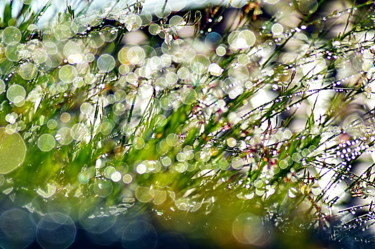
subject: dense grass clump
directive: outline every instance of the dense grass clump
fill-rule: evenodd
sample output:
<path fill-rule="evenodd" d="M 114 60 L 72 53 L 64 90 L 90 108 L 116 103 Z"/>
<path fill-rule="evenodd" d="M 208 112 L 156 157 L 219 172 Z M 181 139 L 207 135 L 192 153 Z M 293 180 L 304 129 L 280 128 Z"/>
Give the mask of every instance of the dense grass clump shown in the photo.
<path fill-rule="evenodd" d="M 374 100 L 373 91 L 374 53 L 374 5 L 372 1 L 266 1 L 232 2 L 219 5 L 210 3 L 193 7 L 165 1 L 158 9 L 139 1 L 129 4 L 117 1 L 99 9 L 91 8 L 90 3 L 76 2 L 57 12 L 51 3 L 40 8 L 32 1 L 9 1 L 2 4 L 0 43 L 0 180 L 3 213 L 0 217 L 0 246 L 7 248 L 23 248 L 37 243 L 44 248 L 66 248 L 75 244 L 77 231 L 84 231 L 92 243 L 130 248 L 166 248 L 169 243 L 184 247 L 243 248 L 305 248 L 318 246 L 347 247 L 373 247 L 374 197 Z M 8 233 L 8 223 L 12 223 L 12 229 L 23 230 L 24 237 Z M 50 239 L 54 233 L 59 239 Z"/>

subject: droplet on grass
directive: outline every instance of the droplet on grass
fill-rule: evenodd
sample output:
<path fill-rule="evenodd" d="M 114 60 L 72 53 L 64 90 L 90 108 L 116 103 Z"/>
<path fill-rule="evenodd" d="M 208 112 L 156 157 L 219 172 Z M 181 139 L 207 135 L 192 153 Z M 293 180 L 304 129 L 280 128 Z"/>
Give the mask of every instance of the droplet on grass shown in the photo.
<path fill-rule="evenodd" d="M 135 137 L 133 143 L 133 145 L 135 149 L 140 150 L 145 146 L 145 143 L 142 137 Z"/>
<path fill-rule="evenodd" d="M 78 64 L 83 62 L 84 58 L 82 55 L 83 54 L 76 53 L 78 54 L 72 54 L 68 56 L 68 62 L 71 64 Z"/>
<path fill-rule="evenodd" d="M 109 121 L 102 121 L 104 122 L 100 124 L 99 129 L 100 127 L 100 132 L 104 135 L 108 135 L 112 132 L 113 126 L 113 124 Z"/>
<path fill-rule="evenodd" d="M 232 159 L 231 165 L 233 169 L 240 169 L 242 168 L 244 163 L 243 164 L 243 160 L 239 157 L 236 157 Z"/>
<path fill-rule="evenodd" d="M 118 171 L 116 171 L 112 173 L 110 177 L 110 179 L 114 182 L 119 182 L 121 180 L 122 176 L 120 172 Z"/>
<path fill-rule="evenodd" d="M 3 42 L 7 44 L 8 45 L 14 45 L 20 42 L 20 41 L 22 37 L 21 31 L 16 27 L 11 26 L 6 28 L 3 30 L 2 39 L 3 37 Z"/>
<path fill-rule="evenodd" d="M 232 138 L 228 138 L 227 141 L 227 145 L 230 147 L 235 147 L 237 143 L 236 139 Z"/>
<path fill-rule="evenodd" d="M 58 124 L 56 120 L 52 119 L 51 119 L 47 121 L 47 127 L 52 130 L 56 128 Z"/>
<path fill-rule="evenodd" d="M 272 25 L 271 30 L 274 35 L 281 35 L 283 32 L 284 31 L 284 27 L 280 24 L 278 23 L 276 23 Z"/>
<path fill-rule="evenodd" d="M 103 172 L 105 174 L 103 174 L 106 178 L 110 179 L 111 178 L 111 174 L 117 170 L 112 166 L 109 166 L 105 168 Z"/>
<path fill-rule="evenodd" d="M 142 20 L 140 16 L 137 15 L 132 13 L 133 14 L 128 14 L 124 19 L 125 26 L 128 31 L 134 31 L 140 28 L 142 24 Z"/>
<path fill-rule="evenodd" d="M 106 180 L 97 180 L 99 181 L 94 184 L 93 189 L 94 193 L 100 197 L 104 198 L 105 197 L 106 197 L 112 193 L 113 187 L 111 182 Z"/>
<path fill-rule="evenodd" d="M 5 55 L 8 60 L 13 61 L 18 61 L 20 57 L 19 54 L 19 53 L 22 48 L 23 47 L 19 44 L 15 44 L 17 45 L 8 45 L 5 50 Z"/>
<path fill-rule="evenodd" d="M 223 46 L 218 46 L 216 49 L 216 54 L 219 56 L 224 56 L 226 53 L 226 48 Z"/>
<path fill-rule="evenodd" d="M 64 66 L 60 68 L 59 72 L 59 76 L 60 80 L 64 82 L 65 83 L 70 83 L 74 80 L 78 73 L 76 68 L 70 65 L 64 65 Z"/>
<path fill-rule="evenodd" d="M 103 28 L 102 31 L 104 38 L 104 39 L 106 42 L 110 42 L 114 41 L 117 37 L 118 33 L 118 29 L 114 27 L 110 26 L 107 26 Z"/>
<path fill-rule="evenodd" d="M 7 114 L 5 117 L 5 119 L 8 123 L 13 124 L 17 121 L 18 115 L 15 113 L 14 112 Z"/>
<path fill-rule="evenodd" d="M 100 71 L 107 72 L 112 71 L 115 66 L 115 60 L 111 55 L 107 54 L 104 54 L 100 56 L 97 62 L 97 66 Z"/>
<path fill-rule="evenodd" d="M 71 134 L 72 138 L 79 142 L 81 141 L 85 141 L 90 138 L 90 132 L 85 124 L 79 123 L 74 125 L 73 126 L 71 129 Z"/>
<path fill-rule="evenodd" d="M 66 123 L 68 123 L 71 119 L 71 115 L 67 112 L 63 112 L 60 116 L 60 118 L 61 122 Z"/>
<path fill-rule="evenodd" d="M 49 41 L 45 42 L 44 41 L 43 46 L 45 50 L 49 55 L 53 55 L 58 53 L 58 49 L 55 43 L 53 42 L 47 42 Z"/>
<path fill-rule="evenodd" d="M 13 84 L 8 88 L 7 95 L 8 100 L 12 102 L 17 106 L 22 105 L 22 104 L 25 99 L 26 95 L 26 91 L 23 86 L 17 84 Z"/>
<path fill-rule="evenodd" d="M 143 174 L 147 172 L 147 168 L 145 164 L 141 163 L 142 164 L 137 165 L 136 170 L 138 174 Z"/>
<path fill-rule="evenodd" d="M 305 1 L 296 1 L 296 6 L 300 12 L 301 12 L 306 15 L 309 14 L 314 13 L 317 9 L 319 5 L 317 0 L 307 0 Z"/>
<path fill-rule="evenodd" d="M 191 62 L 190 66 L 192 71 L 196 73 L 197 74 L 202 74 L 207 72 L 207 68 L 208 68 L 210 64 L 210 60 L 204 55 L 196 55 Z"/>
<path fill-rule="evenodd" d="M 50 134 L 44 134 L 40 136 L 37 142 L 37 144 L 40 150 L 44 152 L 47 152 L 51 150 L 55 147 L 56 143 L 55 138 Z"/>
<path fill-rule="evenodd" d="M 122 179 L 125 184 L 130 184 L 132 182 L 133 178 L 130 174 L 125 174 Z"/>
<path fill-rule="evenodd" d="M 141 186 L 138 186 L 135 190 L 135 197 L 136 197 L 138 201 L 145 203 L 150 202 L 153 198 L 151 194 L 153 194 L 152 193 L 149 188 Z"/>
<path fill-rule="evenodd" d="M 224 70 L 217 64 L 215 63 L 211 63 L 208 68 L 209 73 L 214 76 L 220 76 Z"/>
<path fill-rule="evenodd" d="M 63 127 L 58 130 L 56 135 L 56 139 L 59 143 L 63 145 L 67 145 L 71 143 L 73 140 L 72 136 L 71 135 L 71 129 L 68 127 Z"/>
<path fill-rule="evenodd" d="M 85 102 L 81 104 L 80 109 L 81 113 L 87 116 L 89 116 L 94 112 L 94 108 L 90 103 L 86 102 Z"/>
<path fill-rule="evenodd" d="M 174 168 L 177 172 L 181 173 L 185 172 L 188 168 L 188 165 L 185 163 L 177 163 L 174 167 Z"/>
<path fill-rule="evenodd" d="M 37 67 L 32 63 L 26 63 L 22 65 L 21 65 L 18 71 L 18 74 L 25 80 L 32 80 L 36 75 L 38 71 Z"/>
<path fill-rule="evenodd" d="M 235 31 L 231 33 L 228 37 L 228 42 L 232 50 L 247 49 L 251 47 L 255 44 L 256 40 L 256 36 L 255 35 L 252 31 L 248 30 L 245 30 L 241 31 Z"/>
<path fill-rule="evenodd" d="M 189 69 L 185 67 L 180 67 L 182 68 L 178 69 L 177 74 L 180 79 L 188 79 L 190 77 L 190 73 Z"/>
<path fill-rule="evenodd" d="M 81 43 L 72 41 L 68 41 L 64 46 L 63 51 L 63 53 L 65 57 L 69 57 L 71 55 L 77 54 L 81 54 L 82 52 Z"/>
<path fill-rule="evenodd" d="M 166 167 L 170 166 L 172 161 L 171 161 L 170 157 L 166 156 L 162 158 L 161 161 L 162 165 Z"/>
<path fill-rule="evenodd" d="M 153 202 L 155 205 L 159 205 L 163 204 L 166 200 L 167 199 L 167 195 L 166 191 L 160 190 L 154 190 L 153 193 Z"/>
<path fill-rule="evenodd" d="M 161 29 L 159 25 L 157 24 L 151 24 L 148 29 L 149 31 L 152 35 L 156 35 L 160 33 L 161 31 Z"/>
<path fill-rule="evenodd" d="M 281 159 L 278 165 L 281 169 L 286 169 L 288 166 L 289 165 L 287 160 L 285 159 L 282 160 Z"/>
<path fill-rule="evenodd" d="M 25 158 L 27 149 L 24 141 L 20 134 L 16 133 L 10 134 L 6 132 L 5 128 L 0 128 L 0 174 L 5 174 L 9 173 L 17 168 L 21 166 Z"/>
<path fill-rule="evenodd" d="M 143 64 L 146 56 L 146 54 L 143 48 L 139 46 L 134 46 L 132 47 L 125 47 L 120 50 L 118 54 L 118 58 L 121 63 L 125 65 L 130 64 L 136 65 L 141 64 Z"/>
<path fill-rule="evenodd" d="M 185 21 L 183 17 L 176 15 L 174 16 L 172 16 L 169 21 L 170 26 L 184 25 L 185 23 Z"/>

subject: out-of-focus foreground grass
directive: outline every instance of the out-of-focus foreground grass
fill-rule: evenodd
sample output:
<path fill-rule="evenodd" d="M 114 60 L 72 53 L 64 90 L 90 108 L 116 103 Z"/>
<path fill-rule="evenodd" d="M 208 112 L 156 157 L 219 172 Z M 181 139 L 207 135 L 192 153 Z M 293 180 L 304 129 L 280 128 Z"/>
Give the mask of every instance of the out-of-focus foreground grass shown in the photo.
<path fill-rule="evenodd" d="M 144 2 L 114 2 L 99 10 L 90 10 L 90 4 L 79 1 L 68 3 L 64 11 L 55 13 L 48 23 L 39 21 L 52 5 L 48 4 L 35 12 L 32 1 L 4 1 L 0 27 L 0 186 L 3 211 L 0 217 L 0 245 L 5 248 L 25 248 L 31 244 L 49 248 L 65 248 L 78 245 L 77 233 L 82 230 L 92 244 L 134 248 L 168 248 L 167 244 L 185 248 L 273 248 L 374 247 L 372 235 L 374 186 L 373 154 L 374 128 L 373 74 L 374 70 L 374 4 L 370 1 L 290 1 L 266 0 L 245 2 L 233 1 L 221 5 L 207 4 L 205 8 L 192 9 L 166 1 L 152 13 L 143 11 Z"/>

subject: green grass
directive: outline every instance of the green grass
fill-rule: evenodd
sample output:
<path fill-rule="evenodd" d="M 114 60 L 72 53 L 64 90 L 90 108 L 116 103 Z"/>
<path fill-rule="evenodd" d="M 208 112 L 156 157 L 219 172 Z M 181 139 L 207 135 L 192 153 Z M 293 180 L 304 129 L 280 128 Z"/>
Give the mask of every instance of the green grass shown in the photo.
<path fill-rule="evenodd" d="M 26 156 L 22 164 L 10 165 L 5 158 L 7 153 L 20 157 L 23 151 L 10 151 L 0 145 L 0 155 L 5 167 L 13 167 L 14 171 L 0 176 L 3 199 L 10 198 L 18 207 L 26 207 L 34 213 L 45 214 L 55 210 L 69 214 L 75 222 L 82 222 L 83 216 L 96 216 L 95 210 L 102 206 L 103 212 L 114 216 L 129 212 L 150 213 L 161 227 L 180 232 L 190 238 L 201 237 L 225 248 L 237 245 L 268 247 L 279 241 L 283 248 L 294 248 L 315 243 L 312 234 L 322 230 L 328 240 L 344 247 L 348 245 L 347 234 L 365 243 L 375 243 L 368 238 L 373 220 L 373 103 L 372 89 L 374 18 L 372 1 L 357 3 L 334 1 L 321 1 L 307 13 L 297 2 L 291 5 L 280 2 L 277 8 L 285 8 L 284 14 L 272 16 L 272 4 L 250 2 L 242 8 L 234 9 L 227 5 L 172 12 L 163 16 L 142 14 L 140 2 L 124 8 L 114 5 L 110 12 L 90 14 L 87 7 L 77 11 L 77 6 L 67 6 L 67 12 L 57 14 L 46 27 L 40 27 L 39 19 L 51 4 L 34 13 L 29 5 L 23 3 L 18 11 L 12 2 L 6 2 L 0 25 L 0 116 L 1 136 L 9 137 L 11 133 L 20 134 L 27 146 Z M 354 233 L 362 228 L 367 233 Z"/>

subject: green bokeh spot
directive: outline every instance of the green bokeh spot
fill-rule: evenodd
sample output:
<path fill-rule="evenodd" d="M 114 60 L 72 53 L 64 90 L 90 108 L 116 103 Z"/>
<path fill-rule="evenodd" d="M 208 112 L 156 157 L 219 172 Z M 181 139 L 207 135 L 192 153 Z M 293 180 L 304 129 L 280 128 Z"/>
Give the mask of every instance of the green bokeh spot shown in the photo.
<path fill-rule="evenodd" d="M 5 128 L 0 128 L 0 174 L 5 174 L 9 173 L 17 168 L 22 165 L 26 155 L 26 146 L 24 141 L 20 134 L 16 133 L 12 134 L 8 134 L 5 130 Z"/>

